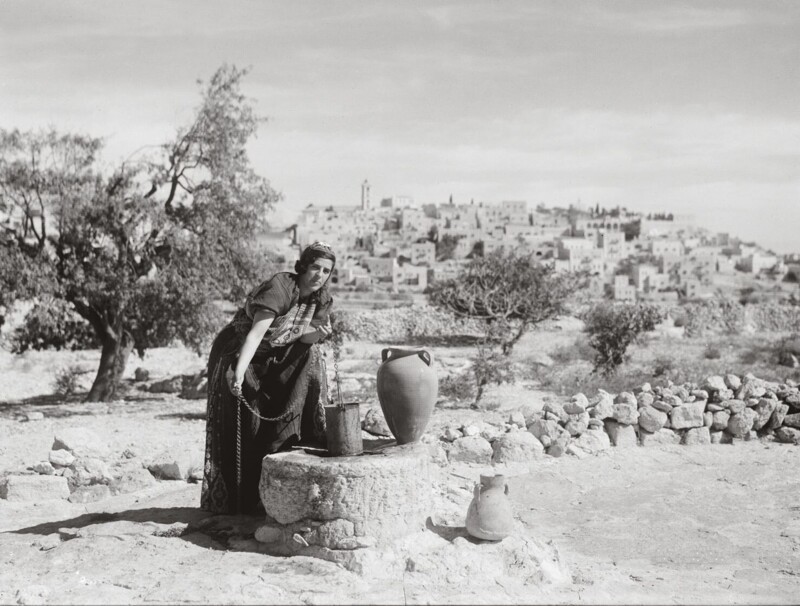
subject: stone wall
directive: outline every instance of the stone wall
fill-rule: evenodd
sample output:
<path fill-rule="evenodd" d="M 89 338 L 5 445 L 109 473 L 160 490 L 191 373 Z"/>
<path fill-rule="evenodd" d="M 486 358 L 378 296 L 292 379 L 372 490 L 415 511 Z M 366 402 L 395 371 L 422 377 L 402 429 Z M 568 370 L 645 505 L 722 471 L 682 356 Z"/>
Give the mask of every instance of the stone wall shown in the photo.
<path fill-rule="evenodd" d="M 447 426 L 438 438 L 450 461 L 484 464 L 524 462 L 540 456 L 560 456 L 566 453 L 581 457 L 612 447 L 652 446 L 662 444 L 730 444 L 737 440 L 765 439 L 800 445 L 800 391 L 796 382 L 778 383 L 765 381 L 750 374 L 741 377 L 730 374 L 723 376 L 710 376 L 700 383 L 651 387 L 648 383 L 615 395 L 600 389 L 591 400 L 583 393 L 575 394 L 567 404 L 546 403 L 541 410 L 527 412 L 521 409 L 511 414 L 505 423 L 478 423 L 466 426 Z"/>

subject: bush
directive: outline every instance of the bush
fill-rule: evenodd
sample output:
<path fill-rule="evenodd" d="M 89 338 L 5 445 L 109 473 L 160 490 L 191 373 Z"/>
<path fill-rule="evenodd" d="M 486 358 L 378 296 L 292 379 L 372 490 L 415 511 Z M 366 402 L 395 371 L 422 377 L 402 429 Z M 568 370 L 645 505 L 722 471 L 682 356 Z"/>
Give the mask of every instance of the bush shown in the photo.
<path fill-rule="evenodd" d="M 707 359 L 719 359 L 723 356 L 720 350 L 717 346 L 707 345 L 704 352 L 704 357 Z"/>
<path fill-rule="evenodd" d="M 601 302 L 593 307 L 584 315 L 585 329 L 589 334 L 589 343 L 595 351 L 594 370 L 607 375 L 613 374 L 624 361 L 628 346 L 638 339 L 641 333 L 653 330 L 663 317 L 661 310 L 656 306 L 648 304 L 634 304 Z"/>
<path fill-rule="evenodd" d="M 439 396 L 454 401 L 457 403 L 468 402 L 471 404 L 475 402 L 476 396 L 476 387 L 474 375 L 469 371 L 464 373 L 447 375 L 439 381 Z"/>
<path fill-rule="evenodd" d="M 68 367 L 59 369 L 55 374 L 54 387 L 55 392 L 62 396 L 68 396 L 73 394 L 77 391 L 79 378 L 83 371 L 80 366 L 72 365 Z"/>
<path fill-rule="evenodd" d="M 668 378 L 673 375 L 675 368 L 675 363 L 673 359 L 665 357 L 658 357 L 654 360 L 653 377 L 663 377 Z"/>

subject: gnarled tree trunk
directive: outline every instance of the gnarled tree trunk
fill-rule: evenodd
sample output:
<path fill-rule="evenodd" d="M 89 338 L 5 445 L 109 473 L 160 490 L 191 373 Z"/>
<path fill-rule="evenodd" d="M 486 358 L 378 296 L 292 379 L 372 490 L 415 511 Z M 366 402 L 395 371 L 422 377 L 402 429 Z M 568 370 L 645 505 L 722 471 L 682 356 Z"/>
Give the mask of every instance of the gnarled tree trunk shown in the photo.
<path fill-rule="evenodd" d="M 135 343 L 129 332 L 122 330 L 119 337 L 115 337 L 106 333 L 101 340 L 102 344 L 100 363 L 95 380 L 85 400 L 93 402 L 113 400 L 125 369 L 130 354 Z"/>

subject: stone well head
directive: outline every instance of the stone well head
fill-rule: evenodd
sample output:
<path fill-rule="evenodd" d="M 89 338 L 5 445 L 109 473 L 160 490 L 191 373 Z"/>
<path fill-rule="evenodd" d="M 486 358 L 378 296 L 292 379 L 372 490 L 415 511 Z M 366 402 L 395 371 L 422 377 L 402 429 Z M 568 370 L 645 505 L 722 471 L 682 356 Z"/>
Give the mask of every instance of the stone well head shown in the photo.
<path fill-rule="evenodd" d="M 330 457 L 297 450 L 269 455 L 263 458 L 260 495 L 269 521 L 255 534 L 258 540 L 269 545 L 274 553 L 314 555 L 331 559 L 330 551 L 345 551 L 388 544 L 399 538 L 425 529 L 426 521 L 433 511 L 434 490 L 427 447 L 419 442 L 400 446 L 391 446 L 372 453 L 367 451 L 358 456 Z"/>

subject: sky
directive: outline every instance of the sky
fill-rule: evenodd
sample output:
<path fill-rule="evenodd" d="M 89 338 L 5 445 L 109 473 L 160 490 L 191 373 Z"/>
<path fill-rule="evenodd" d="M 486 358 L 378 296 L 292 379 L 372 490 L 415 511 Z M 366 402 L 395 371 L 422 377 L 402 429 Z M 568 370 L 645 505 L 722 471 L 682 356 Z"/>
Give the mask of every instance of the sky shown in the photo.
<path fill-rule="evenodd" d="M 178 127 L 189 122 L 201 98 L 197 80 L 206 80 L 224 63 L 250 69 L 241 88 L 266 120 L 250 148 L 252 164 L 284 196 L 274 217 L 276 225 L 291 222 L 305 205 L 359 205 L 362 181 L 369 180 L 373 203 L 390 196 L 409 196 L 422 203 L 527 201 L 531 206 L 623 206 L 631 210 L 692 215 L 698 225 L 753 240 L 777 253 L 800 252 L 797 234 L 800 224 L 800 2 L 789 0 L 682 2 L 668 0 L 596 1 L 481 0 L 477 1 L 184 0 L 0 0 L 0 128 L 37 129 L 51 127 L 105 138 L 104 160 L 112 166 L 139 148 L 168 141 Z"/>

